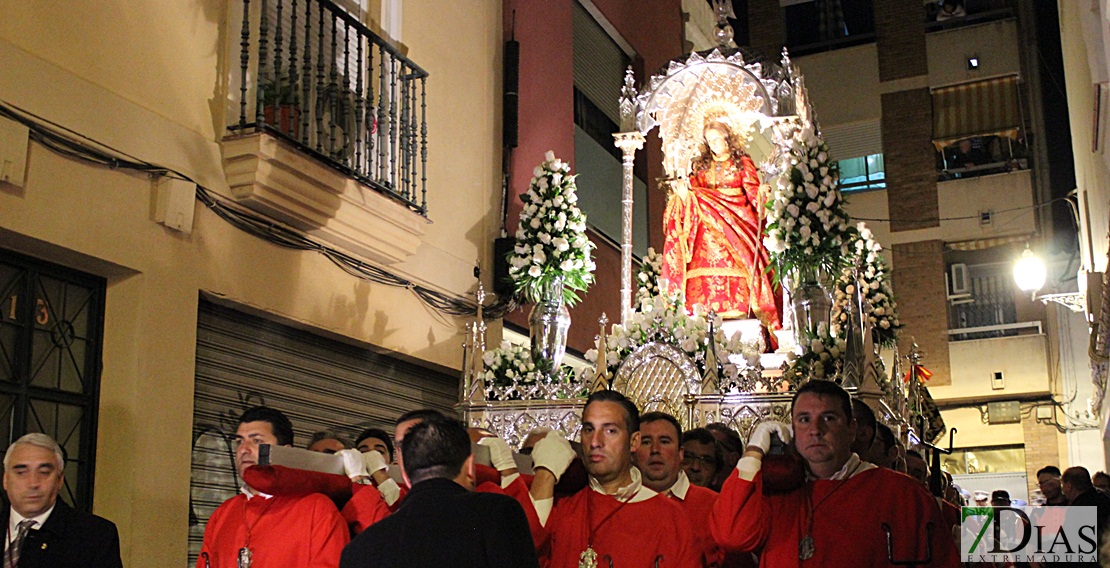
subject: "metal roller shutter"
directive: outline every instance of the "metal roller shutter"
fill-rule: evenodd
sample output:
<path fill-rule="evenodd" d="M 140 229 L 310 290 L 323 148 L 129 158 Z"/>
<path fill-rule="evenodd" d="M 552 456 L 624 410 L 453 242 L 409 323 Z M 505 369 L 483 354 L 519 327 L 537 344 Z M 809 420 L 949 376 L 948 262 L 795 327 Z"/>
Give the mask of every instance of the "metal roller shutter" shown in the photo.
<path fill-rule="evenodd" d="M 233 438 L 241 411 L 261 403 L 283 411 L 294 424 L 297 447 L 303 447 L 313 432 L 329 428 L 352 438 L 371 425 L 392 432 L 395 417 L 408 410 L 429 407 L 452 413 L 458 394 L 458 378 L 387 355 L 326 338 L 202 300 L 199 308 L 195 383 L 188 566 L 194 566 L 201 544 L 206 520 L 218 505 L 238 492 L 239 483 L 233 464 Z"/>

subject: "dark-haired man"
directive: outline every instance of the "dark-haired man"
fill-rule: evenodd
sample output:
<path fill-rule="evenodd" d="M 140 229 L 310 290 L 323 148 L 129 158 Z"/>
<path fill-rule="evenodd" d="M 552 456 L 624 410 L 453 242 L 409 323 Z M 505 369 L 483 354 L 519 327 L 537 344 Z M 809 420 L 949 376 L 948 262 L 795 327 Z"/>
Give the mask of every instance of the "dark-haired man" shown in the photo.
<path fill-rule="evenodd" d="M 361 433 L 355 441 L 354 447 L 365 454 L 371 451 L 378 451 L 383 457 L 387 463 L 392 463 L 394 451 L 390 436 L 384 430 L 377 428 L 368 428 Z"/>
<path fill-rule="evenodd" d="M 388 434 L 383 430 L 376 428 L 369 428 L 361 433 L 354 444 L 356 450 L 345 450 L 340 452 L 348 475 L 357 483 L 365 483 L 369 481 L 377 488 L 386 505 L 391 508 L 395 507 L 402 494 L 399 485 L 390 476 L 388 472 L 389 463 L 393 461 L 393 445 Z M 350 512 L 345 507 L 343 514 L 351 523 Z"/>
<path fill-rule="evenodd" d="M 1096 508 L 1098 528 L 1097 532 L 1100 551 L 1106 538 L 1104 532 L 1110 519 L 1110 497 L 1094 487 L 1089 471 L 1085 467 L 1074 466 L 1065 470 L 1061 477 L 1062 491 L 1067 498 L 1069 507 L 1088 506 Z"/>
<path fill-rule="evenodd" d="M 438 568 L 443 566 L 492 567 L 537 567 L 538 563 L 527 520 L 519 503 L 504 495 L 472 492 L 474 480 L 470 438 L 460 422 L 441 416 L 423 418 L 407 428 L 399 445 L 405 458 L 404 476 L 411 489 L 398 511 L 359 534 L 343 552 L 340 568 L 364 568 L 401 566 Z"/>
<path fill-rule="evenodd" d="M 641 473 L 644 485 L 653 490 L 670 498 L 681 505 L 690 523 L 697 549 L 701 555 L 701 565 L 708 567 L 726 566 L 731 567 L 754 566 L 748 554 L 740 554 L 726 559 L 724 554 L 713 540 L 708 528 L 709 517 L 718 494 L 710 489 L 692 484 L 682 468 L 683 456 L 683 436 L 680 425 L 676 418 L 664 412 L 649 412 L 640 417 L 641 443 L 635 454 L 635 462 Z"/>
<path fill-rule="evenodd" d="M 872 454 L 872 461 L 875 465 L 889 469 L 894 469 L 894 466 L 899 457 L 899 451 L 896 437 L 890 427 L 880 422 L 876 423 L 876 439 Z"/>
<path fill-rule="evenodd" d="M 757 552 L 762 566 L 791 566 L 803 563 L 815 566 L 887 566 L 899 561 L 931 559 L 931 563 L 921 562 L 917 566 L 958 566 L 958 553 L 933 498 L 912 479 L 860 460 L 850 449 L 856 430 L 849 393 L 831 381 L 811 380 L 796 391 L 791 409 L 792 427 L 776 422 L 764 421 L 753 431 L 743 456 L 724 487 L 709 522 L 713 536 L 724 549 Z M 806 479 L 799 487 L 769 496 L 763 493 L 762 459 L 771 447 L 772 433 L 788 444 L 791 437 L 807 472 Z M 888 529 L 891 536 L 893 559 L 887 551 Z"/>
<path fill-rule="evenodd" d="M 1038 485 L 1046 500 L 1045 505 L 1058 506 L 1066 505 L 1068 500 L 1062 490 L 1060 469 L 1056 466 L 1048 465 L 1037 471 L 1036 476 L 1038 481 Z"/>
<path fill-rule="evenodd" d="M 244 483 L 240 494 L 226 501 L 214 511 L 207 523 L 198 566 L 217 568 L 240 566 L 306 568 L 336 567 L 343 548 L 349 540 L 348 529 L 332 501 L 323 495 L 314 493 L 304 496 L 268 495 L 257 491 Z M 259 445 L 264 444 L 292 446 L 294 436 L 291 423 L 285 415 L 274 409 L 260 406 L 246 410 L 240 418 L 235 438 L 237 445 L 234 460 L 240 480 L 247 468 L 257 463 Z"/>
<path fill-rule="evenodd" d="M 716 490 L 719 486 L 714 485 L 720 478 L 719 473 L 723 468 L 722 450 L 716 437 L 706 428 L 695 428 L 683 433 L 683 448 L 684 452 L 682 467 L 691 483 L 698 486 Z M 732 470 L 731 466 L 728 471 Z"/>
<path fill-rule="evenodd" d="M 375 448 L 355 456 L 349 452 L 342 452 L 346 471 L 351 480 L 359 481 L 366 476 L 370 477 L 375 487 L 356 484 L 353 489 L 353 496 L 343 508 L 342 515 L 351 528 L 352 533 L 358 534 L 398 509 L 401 502 L 407 494 L 407 487 L 401 487 L 388 474 L 388 464 L 384 456 Z M 397 460 L 399 466 L 403 467 L 401 444 L 406 433 L 412 426 L 428 418 L 444 418 L 443 414 L 433 409 L 419 409 L 404 413 L 396 419 L 394 434 L 396 446 L 388 445 L 388 450 Z M 360 437 L 359 443 L 365 444 L 368 440 L 365 432 Z M 382 435 L 388 438 L 384 431 L 376 430 Z"/>
<path fill-rule="evenodd" d="M 639 447 L 641 440 L 639 412 L 635 405 L 620 393 L 606 390 L 592 393 L 583 409 L 581 438 L 590 485 L 553 506 L 554 486 L 575 455 L 568 441 L 554 432 L 536 443 L 532 453 L 536 475 L 531 488 L 531 496 L 539 519 L 548 538 L 541 546 L 541 555 L 549 559 L 548 566 L 555 568 L 614 566 L 637 566 L 688 567 L 700 565 L 690 526 L 679 505 L 644 485 L 641 472 L 632 465 L 632 455 Z"/>
<path fill-rule="evenodd" d="M 739 434 L 736 430 L 721 422 L 708 423 L 705 428 L 716 439 L 722 462 L 713 481 L 708 487 L 718 492 L 741 456 L 743 449 L 743 442 Z"/>

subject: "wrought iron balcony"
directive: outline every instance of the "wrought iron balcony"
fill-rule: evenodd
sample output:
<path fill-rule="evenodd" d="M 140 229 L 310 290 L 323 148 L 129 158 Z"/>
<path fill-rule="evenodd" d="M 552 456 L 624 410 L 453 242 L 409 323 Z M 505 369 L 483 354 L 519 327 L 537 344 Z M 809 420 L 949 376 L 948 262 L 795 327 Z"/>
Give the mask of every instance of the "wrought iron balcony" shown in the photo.
<path fill-rule="evenodd" d="M 398 199 L 419 214 L 427 216 L 426 182 L 427 140 L 425 85 L 428 73 L 346 11 L 328 0 L 242 0 L 238 76 L 232 76 L 229 98 L 235 98 L 237 88 L 237 121 L 227 128 L 235 134 L 266 132 L 279 137 L 333 168 L 385 194 Z"/>

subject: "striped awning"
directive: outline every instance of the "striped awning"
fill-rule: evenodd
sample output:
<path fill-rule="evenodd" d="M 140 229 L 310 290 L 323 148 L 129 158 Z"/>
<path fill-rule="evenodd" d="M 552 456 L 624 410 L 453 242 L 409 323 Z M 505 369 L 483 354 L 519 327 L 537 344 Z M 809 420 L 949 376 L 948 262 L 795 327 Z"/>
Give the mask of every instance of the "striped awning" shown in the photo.
<path fill-rule="evenodd" d="M 946 248 L 950 250 L 965 251 L 984 250 L 1017 242 L 1029 241 L 1031 235 L 1014 235 L 1012 236 L 995 237 L 964 241 L 946 243 Z"/>
<path fill-rule="evenodd" d="M 933 104 L 933 141 L 938 151 L 964 138 L 993 135 L 1017 138 L 1022 124 L 1022 118 L 1018 90 L 1018 76 L 1003 77 L 935 89 L 932 94 Z"/>

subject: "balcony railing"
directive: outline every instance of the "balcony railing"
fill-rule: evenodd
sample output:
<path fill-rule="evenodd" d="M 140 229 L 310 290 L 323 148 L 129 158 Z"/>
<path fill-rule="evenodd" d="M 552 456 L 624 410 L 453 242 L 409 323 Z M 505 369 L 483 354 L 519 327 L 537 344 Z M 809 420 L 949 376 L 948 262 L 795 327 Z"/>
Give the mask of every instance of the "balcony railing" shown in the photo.
<path fill-rule="evenodd" d="M 425 86 L 428 73 L 340 7 L 327 0 L 242 0 L 242 16 L 239 40 L 239 68 L 231 80 L 231 98 L 237 93 L 237 121 L 227 127 L 234 133 L 267 132 L 287 140 L 309 155 L 377 190 L 398 199 L 422 215 L 427 215 L 426 183 L 427 141 Z"/>
<path fill-rule="evenodd" d="M 1003 274 L 986 274 L 971 277 L 969 293 L 950 296 L 949 315 L 949 335 L 953 341 L 1002 337 L 1017 335 L 1026 325 L 1009 325 L 1017 323 L 1017 312 L 1014 300 L 1013 283 Z"/>

